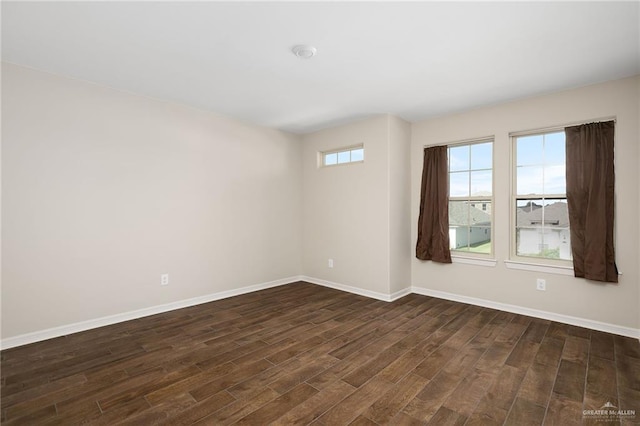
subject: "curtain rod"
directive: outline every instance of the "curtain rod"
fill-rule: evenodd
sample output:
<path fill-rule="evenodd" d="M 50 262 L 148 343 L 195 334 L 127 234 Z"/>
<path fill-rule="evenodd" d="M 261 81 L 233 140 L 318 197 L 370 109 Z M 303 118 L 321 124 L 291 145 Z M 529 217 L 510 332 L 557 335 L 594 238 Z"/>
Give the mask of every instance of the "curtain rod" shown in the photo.
<path fill-rule="evenodd" d="M 617 123 L 617 116 L 607 116 L 609 117 L 604 117 L 592 119 L 576 121 L 542 128 L 538 128 L 526 130 L 509 132 L 509 137 L 515 136 L 519 136 L 534 133 L 541 133 L 561 130 L 567 127 L 582 125 L 597 122 L 615 121 L 613 123 Z"/>
<path fill-rule="evenodd" d="M 617 123 L 617 116 L 609 116 L 607 117 L 603 117 L 592 119 L 576 121 L 554 126 L 509 132 L 508 137 L 516 136 L 520 136 L 533 133 L 540 133 L 558 131 L 568 127 L 586 124 L 596 122 L 600 122 L 613 121 Z M 472 138 L 443 143 L 438 143 L 423 145 L 423 148 L 438 146 L 452 146 L 476 142 L 480 143 L 489 140 L 495 139 L 495 135 L 490 135 L 482 137 Z"/>
<path fill-rule="evenodd" d="M 487 135 L 489 136 L 477 137 L 466 139 L 443 143 L 438 143 L 426 145 L 423 145 L 423 148 L 438 146 L 451 146 L 468 144 L 477 143 L 482 143 L 495 140 L 495 135 Z"/>

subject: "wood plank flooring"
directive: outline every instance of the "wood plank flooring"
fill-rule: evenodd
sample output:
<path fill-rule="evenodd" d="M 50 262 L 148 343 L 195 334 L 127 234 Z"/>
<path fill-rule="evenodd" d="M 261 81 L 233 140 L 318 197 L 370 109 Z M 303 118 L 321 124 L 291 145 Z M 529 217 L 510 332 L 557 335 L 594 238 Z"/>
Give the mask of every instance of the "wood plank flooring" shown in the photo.
<path fill-rule="evenodd" d="M 2 351 L 1 358 L 1 423 L 33 425 L 118 424 L 145 425 L 231 424 L 398 425 L 429 424 L 440 425 L 559 425 L 600 424 L 595 417 L 583 416 L 583 410 L 597 410 L 608 402 L 623 410 L 636 410 L 636 417 L 614 418 L 604 424 L 640 424 L 640 345 L 638 340 L 485 308 L 416 295 L 388 303 L 301 282 Z"/>

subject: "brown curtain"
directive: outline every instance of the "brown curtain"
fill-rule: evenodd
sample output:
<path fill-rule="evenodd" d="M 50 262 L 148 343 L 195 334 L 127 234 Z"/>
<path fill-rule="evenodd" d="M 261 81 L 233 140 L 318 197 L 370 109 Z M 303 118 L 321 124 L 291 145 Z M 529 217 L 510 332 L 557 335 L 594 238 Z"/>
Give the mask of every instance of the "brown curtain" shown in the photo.
<path fill-rule="evenodd" d="M 449 240 L 448 207 L 448 181 L 447 146 L 437 146 L 424 149 L 424 161 L 421 190 L 421 198 L 418 225 L 418 238 L 416 248 L 416 258 L 423 260 L 430 260 L 443 263 L 451 263 Z"/>
<path fill-rule="evenodd" d="M 610 121 L 570 127 L 565 128 L 566 140 L 566 186 L 574 270 L 575 276 L 598 281 L 618 283 L 618 272 L 615 262 L 614 239 L 614 183 L 615 179 L 614 168 L 614 122 Z"/>

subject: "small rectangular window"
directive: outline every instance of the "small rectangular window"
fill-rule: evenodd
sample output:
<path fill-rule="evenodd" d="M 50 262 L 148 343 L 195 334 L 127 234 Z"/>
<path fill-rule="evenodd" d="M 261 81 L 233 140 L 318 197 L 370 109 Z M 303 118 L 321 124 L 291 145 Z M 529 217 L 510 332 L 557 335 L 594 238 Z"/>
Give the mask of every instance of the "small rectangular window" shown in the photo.
<path fill-rule="evenodd" d="M 351 162 L 363 161 L 364 157 L 364 149 L 362 148 L 357 148 L 359 149 L 355 149 L 351 150 Z"/>
<path fill-rule="evenodd" d="M 515 166 L 514 183 L 515 193 L 513 194 L 514 224 L 513 234 L 514 246 L 513 253 L 517 257 L 525 257 L 541 259 L 567 261 L 572 259 L 566 190 L 565 163 L 565 131 L 553 131 L 513 137 Z"/>
<path fill-rule="evenodd" d="M 449 227 L 450 249 L 461 255 L 468 253 L 491 254 L 493 250 L 491 237 L 492 220 L 491 207 L 493 199 L 493 176 L 492 172 L 493 158 L 493 141 L 486 140 L 460 145 L 451 145 L 448 149 L 449 173 Z"/>
<path fill-rule="evenodd" d="M 342 151 L 337 154 L 338 156 L 338 164 L 342 164 L 351 162 L 351 151 Z"/>
<path fill-rule="evenodd" d="M 349 147 L 320 153 L 321 157 L 321 166 L 331 166 L 351 163 L 362 162 L 364 161 L 364 148 L 362 144 L 357 146 Z"/>
<path fill-rule="evenodd" d="M 331 154 L 326 154 L 324 157 L 324 165 L 333 165 L 337 164 L 337 153 L 329 153 Z"/>

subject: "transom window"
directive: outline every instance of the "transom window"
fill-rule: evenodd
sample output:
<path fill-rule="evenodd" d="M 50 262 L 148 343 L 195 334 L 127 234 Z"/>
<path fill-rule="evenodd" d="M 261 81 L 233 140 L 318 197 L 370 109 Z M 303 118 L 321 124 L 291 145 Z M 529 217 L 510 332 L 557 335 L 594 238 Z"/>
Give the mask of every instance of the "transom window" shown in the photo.
<path fill-rule="evenodd" d="M 338 149 L 321 153 L 321 162 L 322 166 L 331 166 L 359 162 L 364 162 L 364 149 L 363 145 L 356 146 Z"/>
<path fill-rule="evenodd" d="M 515 182 L 514 207 L 515 221 L 514 244 L 516 256 L 543 259 L 572 260 L 571 252 L 565 171 L 566 167 L 565 134 L 563 130 L 543 133 L 522 135 L 513 137 L 515 153 Z"/>
<path fill-rule="evenodd" d="M 493 252 L 492 239 L 493 163 L 492 140 L 484 140 L 471 143 L 448 146 L 449 197 L 449 227 L 450 249 L 460 255 L 467 253 L 474 253 L 489 254 Z"/>

